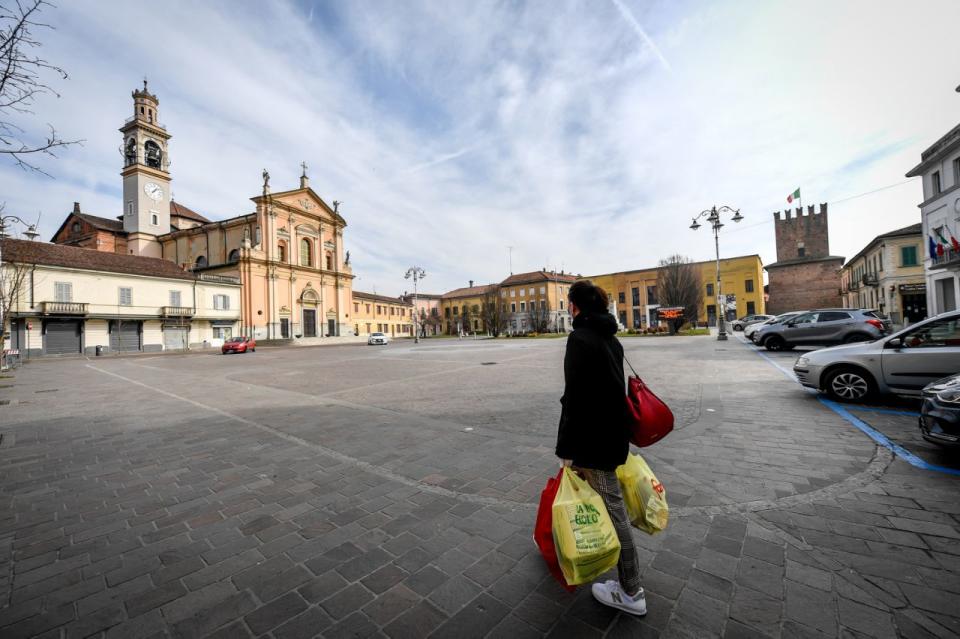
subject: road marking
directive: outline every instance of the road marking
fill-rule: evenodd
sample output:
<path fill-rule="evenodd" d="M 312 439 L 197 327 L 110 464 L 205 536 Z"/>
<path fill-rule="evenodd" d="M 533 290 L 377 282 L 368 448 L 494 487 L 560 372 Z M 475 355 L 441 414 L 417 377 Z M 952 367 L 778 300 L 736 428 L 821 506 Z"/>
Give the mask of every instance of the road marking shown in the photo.
<path fill-rule="evenodd" d="M 892 441 L 884 435 L 850 413 L 849 410 L 861 410 L 880 413 L 901 414 L 918 417 L 917 413 L 878 408 L 862 407 L 855 405 L 845 406 L 823 397 L 814 389 L 800 386 L 806 391 L 812 394 L 816 394 L 819 401 L 849 423 L 864 433 L 879 445 L 884 447 L 913 466 L 922 469 L 953 475 L 960 476 L 960 469 L 956 469 L 929 463 Z M 762 357 L 793 381 L 799 385 L 795 374 L 782 366 L 764 353 L 757 349 L 749 349 Z M 743 345 L 748 345 L 743 339 L 738 339 Z"/>
<path fill-rule="evenodd" d="M 891 409 L 876 407 L 871 407 L 860 405 L 850 405 L 849 410 L 868 412 L 872 412 L 884 414 L 901 415 L 915 417 L 919 417 L 920 413 L 914 411 L 910 411 Z"/>
<path fill-rule="evenodd" d="M 455 491 L 409 478 L 392 471 L 326 447 L 286 433 L 274 428 L 233 414 L 223 410 L 170 392 L 95 366 L 91 364 L 85 365 L 93 370 L 179 401 L 187 403 L 204 410 L 212 412 L 229 419 L 271 434 L 288 442 L 315 450 L 340 461 L 354 465 L 367 472 L 401 484 L 417 488 L 422 491 L 449 497 L 459 500 L 486 505 L 528 508 L 535 508 L 538 504 L 505 500 Z"/>

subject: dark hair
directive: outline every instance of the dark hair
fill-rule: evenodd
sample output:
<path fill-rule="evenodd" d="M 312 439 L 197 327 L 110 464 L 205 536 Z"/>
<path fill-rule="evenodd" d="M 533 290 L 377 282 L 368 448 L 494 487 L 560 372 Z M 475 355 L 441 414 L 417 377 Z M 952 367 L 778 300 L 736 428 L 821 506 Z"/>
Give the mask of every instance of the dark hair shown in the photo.
<path fill-rule="evenodd" d="M 589 280 L 580 280 L 573 283 L 568 290 L 568 297 L 569 301 L 578 307 L 583 313 L 604 313 L 608 312 L 609 299 L 605 291 L 601 288 L 595 285 Z"/>

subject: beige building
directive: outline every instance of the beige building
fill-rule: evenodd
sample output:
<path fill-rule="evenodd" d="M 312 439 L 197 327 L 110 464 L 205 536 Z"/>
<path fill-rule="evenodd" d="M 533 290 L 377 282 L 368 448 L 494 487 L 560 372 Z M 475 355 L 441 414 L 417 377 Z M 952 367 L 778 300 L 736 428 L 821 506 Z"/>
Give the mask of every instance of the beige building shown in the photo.
<path fill-rule="evenodd" d="M 926 283 L 923 264 L 923 244 L 922 225 L 918 223 L 877 236 L 856 255 L 845 263 L 841 270 L 841 283 L 844 307 L 877 309 L 890 317 L 895 324 L 911 324 L 927 317 L 926 294 Z"/>
<path fill-rule="evenodd" d="M 391 337 L 413 337 L 413 306 L 403 298 L 394 298 L 353 290 L 352 311 L 353 330 L 355 335 L 368 336 L 374 332 L 381 332 Z"/>
<path fill-rule="evenodd" d="M 19 350 L 23 358 L 45 355 L 88 354 L 119 352 L 155 351 L 217 346 L 238 332 L 240 312 L 240 279 L 191 273 L 166 260 L 104 252 L 46 243 L 7 239 L 2 241 L 3 265 L 1 269 L 5 291 L 16 291 L 5 320 L 10 335 L 5 347 Z"/>
<path fill-rule="evenodd" d="M 406 302 L 414 306 L 416 312 L 419 316 L 417 323 L 420 329 L 421 337 L 441 334 L 442 330 L 441 311 L 441 295 L 421 293 L 416 295 L 408 293 L 401 297 Z"/>
<path fill-rule="evenodd" d="M 507 310 L 507 334 L 525 334 L 529 332 L 566 332 L 572 329 L 572 322 L 567 305 L 567 293 L 570 285 L 579 278 L 573 275 L 544 270 L 511 275 L 499 284 L 499 293 Z"/>

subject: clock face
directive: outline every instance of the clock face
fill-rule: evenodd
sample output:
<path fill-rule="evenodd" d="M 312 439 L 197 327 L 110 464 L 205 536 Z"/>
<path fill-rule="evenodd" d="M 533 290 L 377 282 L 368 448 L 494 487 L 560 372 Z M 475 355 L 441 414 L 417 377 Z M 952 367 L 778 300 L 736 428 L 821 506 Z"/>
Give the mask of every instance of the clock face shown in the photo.
<path fill-rule="evenodd" d="M 152 182 L 145 183 L 144 190 L 145 194 L 154 201 L 158 201 L 162 199 L 164 194 L 161 186 L 157 184 Z"/>

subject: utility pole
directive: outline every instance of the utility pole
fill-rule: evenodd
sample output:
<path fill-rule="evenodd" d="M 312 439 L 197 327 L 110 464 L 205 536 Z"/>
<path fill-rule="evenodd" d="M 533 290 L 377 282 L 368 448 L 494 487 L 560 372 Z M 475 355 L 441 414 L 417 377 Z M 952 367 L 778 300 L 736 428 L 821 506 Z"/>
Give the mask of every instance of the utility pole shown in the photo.
<path fill-rule="evenodd" d="M 513 274 L 512 265 L 512 251 L 513 247 L 511 246 L 507 246 L 508 250 L 509 260 L 509 272 L 511 276 Z"/>

